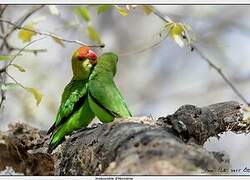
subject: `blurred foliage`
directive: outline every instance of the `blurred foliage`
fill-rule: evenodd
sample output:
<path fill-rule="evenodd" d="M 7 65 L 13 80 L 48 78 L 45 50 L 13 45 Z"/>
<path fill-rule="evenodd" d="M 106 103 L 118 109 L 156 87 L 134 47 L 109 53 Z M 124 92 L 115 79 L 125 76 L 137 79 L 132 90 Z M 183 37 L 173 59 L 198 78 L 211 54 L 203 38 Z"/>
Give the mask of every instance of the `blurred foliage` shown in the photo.
<path fill-rule="evenodd" d="M 36 100 L 36 105 L 39 105 L 42 99 L 43 95 L 40 91 L 34 88 L 30 87 L 25 87 L 25 88 L 27 91 L 28 92 L 32 94 Z"/>
<path fill-rule="evenodd" d="M 94 27 L 89 25 L 86 30 L 86 33 L 89 38 L 93 41 L 97 43 L 101 43 L 101 39 L 99 34 L 95 29 Z"/>
<path fill-rule="evenodd" d="M 19 31 L 18 35 L 21 41 L 22 40 L 25 44 L 25 42 L 29 42 L 33 39 L 31 38 L 37 34 L 38 33 L 30 31 L 26 30 L 24 30 L 27 29 L 34 30 L 34 23 L 30 23 L 24 26 L 24 28 L 26 29 L 22 29 Z"/>
<path fill-rule="evenodd" d="M 21 72 L 26 72 L 26 70 L 20 65 L 15 64 L 11 64 L 12 66 L 16 68 Z"/>
<path fill-rule="evenodd" d="M 128 16 L 128 12 L 124 9 L 120 7 L 117 5 L 114 6 L 117 11 L 118 12 L 123 16 Z"/>
<path fill-rule="evenodd" d="M 11 60 L 11 56 L 9 55 L 0 55 L 0 61 L 7 61 Z"/>
<path fill-rule="evenodd" d="M 74 10 L 74 12 L 82 18 L 85 22 L 89 22 L 90 21 L 90 17 L 89 10 L 85 7 L 76 7 Z"/>
<path fill-rule="evenodd" d="M 60 46 L 64 48 L 65 46 L 65 45 L 62 41 L 61 39 L 54 37 L 51 38 L 55 41 L 53 42 L 55 42 L 60 45 Z"/>
<path fill-rule="evenodd" d="M 150 5 L 143 5 L 143 9 L 146 15 L 147 15 L 151 14 L 153 10 L 152 11 L 152 6 Z"/>
<path fill-rule="evenodd" d="M 112 5 L 99 5 L 97 8 L 97 14 L 105 13 L 106 12 L 112 8 Z"/>

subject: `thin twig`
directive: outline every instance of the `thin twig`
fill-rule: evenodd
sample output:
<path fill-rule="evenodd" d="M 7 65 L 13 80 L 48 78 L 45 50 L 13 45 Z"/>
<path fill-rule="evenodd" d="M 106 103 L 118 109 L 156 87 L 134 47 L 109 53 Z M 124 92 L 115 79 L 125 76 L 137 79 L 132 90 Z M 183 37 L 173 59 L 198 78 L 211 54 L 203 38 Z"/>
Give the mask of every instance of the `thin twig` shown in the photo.
<path fill-rule="evenodd" d="M 5 99 L 6 99 L 5 92 L 2 88 L 2 86 L 1 88 L 2 84 L 5 84 L 5 76 L 4 78 L 3 74 L 0 75 L 0 79 L 1 85 L 0 83 L 1 87 L 0 85 L 1 91 L 1 95 L 0 108 L 0 110 L 2 106 Z"/>
<path fill-rule="evenodd" d="M 32 10 L 25 15 L 19 19 L 14 23 L 12 23 L 16 26 L 12 26 L 14 27 L 5 35 L 5 39 L 7 39 L 13 32 L 14 31 L 17 29 L 17 26 L 22 26 L 23 24 L 26 20 L 27 19 L 33 14 L 42 8 L 44 5 L 43 5 L 39 6 L 39 7 Z"/>
<path fill-rule="evenodd" d="M 41 52 L 45 52 L 48 50 L 46 49 L 23 49 L 23 52 L 28 52 L 36 54 Z M 18 51 L 22 49 L 17 47 L 11 46 L 10 45 L 10 49 L 13 51 Z"/>
<path fill-rule="evenodd" d="M 0 47 L 0 50 L 3 51 L 5 47 L 8 52 L 8 53 L 12 53 L 10 52 L 14 49 L 11 49 L 8 43 L 8 37 L 14 32 L 16 28 L 13 25 L 13 27 L 7 34 L 3 34 L 5 33 L 4 25 L 3 27 L 3 22 L 0 23 L 1 27 L 1 30 L 3 35 L 2 39 L 2 43 Z M 22 17 L 17 20 L 16 24 L 19 23 L 19 26 L 23 26 L 22 25 L 26 20 L 28 18 L 33 14 L 43 7 L 45 5 L 42 5 L 37 8 L 33 9 L 27 13 Z M 1 75 L 0 73 L 1 79 L 0 83 L 2 84 L 4 84 L 6 83 L 7 67 L 8 65 L 6 60 L 4 63 L 4 68 L 0 69 Z M 4 107 L 2 105 L 4 101 L 6 98 L 5 92 L 2 88 L 1 91 L 1 97 L 0 108 Z M 7 4 L 2 10 L 0 13 L 1 14 L 0 18 L 2 18 L 2 16 L 7 7 Z M 6 73 L 1 73 L 4 72 Z"/>
<path fill-rule="evenodd" d="M 1 98 L 0 105 L 0 109 L 3 110 L 3 104 L 6 98 L 6 94 L 3 88 L 0 87 L 1 88 L 0 92 L 1 90 Z M 6 83 L 6 74 L 0 74 L 0 86 L 1 86 Z M 0 18 L 2 18 L 3 14 L 5 11 L 8 5 L 4 5 L 6 6 L 1 6 Z M 4 41 L 4 37 L 2 35 L 1 39 L 3 39 L 2 44 L 0 48 L 1 52 L 4 50 L 4 43 L 7 41 Z M 2 23 L 0 23 L 1 33 L 4 34 L 5 32 L 4 24 Z M 7 62 L 4 62 L 4 64 L 5 66 Z"/>
<path fill-rule="evenodd" d="M 156 9 L 152 7 L 150 7 L 153 13 L 165 22 L 165 23 L 169 23 L 170 21 L 165 18 L 164 15 L 163 15 Z M 170 19 L 169 17 L 168 19 Z"/>
<path fill-rule="evenodd" d="M 2 16 L 8 5 L 6 5 L 1 9 L 0 16 Z"/>
<path fill-rule="evenodd" d="M 7 72 L 5 72 L 8 77 L 10 78 L 17 84 L 24 89 L 27 89 L 19 82 Z"/>
<path fill-rule="evenodd" d="M 43 39 L 47 38 L 48 37 L 43 37 L 38 39 L 37 39 L 30 42 L 18 51 L 9 62 L 7 65 L 0 69 L 0 73 L 5 72 L 6 73 L 7 68 L 11 65 L 16 58 L 18 56 L 22 53 L 20 52 L 23 52 L 25 48 L 26 48 L 32 44 Z"/>
<path fill-rule="evenodd" d="M 19 24 L 17 25 L 22 26 L 25 21 L 32 15 L 39 10 L 45 6 L 46 5 L 42 5 L 38 6 L 38 7 L 33 9 L 33 10 L 30 11 L 26 14 L 19 20 L 14 24 Z"/>
<path fill-rule="evenodd" d="M 208 66 L 210 66 L 217 71 L 217 72 L 230 87 L 237 95 L 246 105 L 250 106 L 250 104 L 249 102 L 241 93 L 234 85 L 229 79 L 222 71 L 222 70 L 213 63 L 210 59 L 206 57 L 202 51 L 193 44 L 191 43 L 188 45 L 191 47 L 191 51 L 195 50 L 198 55 L 210 65 Z M 165 18 L 159 11 L 152 7 L 151 6 L 152 11 L 155 15 L 161 19 L 166 23 L 167 23 L 171 22 Z"/>
<path fill-rule="evenodd" d="M 227 84 L 231 87 L 234 92 L 238 95 L 241 100 L 249 106 L 250 106 L 250 104 L 247 100 L 233 84 L 222 71 L 219 67 L 212 63 L 211 60 L 204 55 L 203 52 L 202 52 L 195 46 L 193 46 L 193 49 L 196 50 L 196 51 L 201 58 L 202 56 L 202 60 L 203 58 L 209 65 L 210 66 L 216 70 Z"/>
<path fill-rule="evenodd" d="M 127 53 L 119 53 L 119 56 L 124 56 L 133 55 L 137 54 L 142 53 L 149 49 L 155 48 L 161 44 L 166 38 L 168 35 L 167 33 L 164 38 L 162 38 L 158 41 L 149 46 L 145 47 L 141 49 L 138 49 L 134 51 L 130 51 Z"/>
<path fill-rule="evenodd" d="M 0 14 L 0 18 L 2 18 L 3 14 L 6 9 L 8 5 L 6 5 L 2 7 Z M 4 27 L 2 22 L 0 25 L 0 26 L 2 34 L 4 33 Z M 2 36 L 2 38 L 3 38 L 3 37 Z M 0 105 L 0 107 L 1 107 L 1 106 Z"/>
<path fill-rule="evenodd" d="M 9 63 L 2 68 L 0 70 L 0 74 L 4 72 L 6 73 L 7 68 L 12 64 L 16 57 L 20 55 L 25 49 L 26 48 L 35 42 L 39 41 L 48 37 L 44 37 L 42 38 L 41 38 L 34 40 L 30 42 L 18 51 L 18 53 L 16 53 L 13 57 L 9 62 Z"/>
<path fill-rule="evenodd" d="M 66 42 L 70 43 L 74 43 L 85 46 L 92 47 L 99 47 L 103 48 L 105 46 L 104 44 L 94 45 L 89 45 L 78 40 L 65 39 L 57 35 L 51 33 L 38 31 L 31 29 L 20 26 L 17 25 L 11 22 L 11 21 L 0 19 L 0 22 L 6 23 L 15 27 L 15 29 L 21 29 L 35 33 L 41 35 L 43 35 L 53 38 Z"/>

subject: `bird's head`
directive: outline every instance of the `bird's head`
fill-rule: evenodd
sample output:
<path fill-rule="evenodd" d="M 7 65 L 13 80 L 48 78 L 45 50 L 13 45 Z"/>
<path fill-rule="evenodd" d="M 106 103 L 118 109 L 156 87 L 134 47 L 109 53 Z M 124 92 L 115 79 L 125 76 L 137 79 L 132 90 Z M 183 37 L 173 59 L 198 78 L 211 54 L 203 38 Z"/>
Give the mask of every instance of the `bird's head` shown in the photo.
<path fill-rule="evenodd" d="M 101 67 L 102 71 L 105 71 L 111 73 L 114 77 L 116 73 L 116 68 L 118 60 L 118 56 L 115 54 L 111 52 L 109 52 L 102 54 L 98 59 L 98 63 L 96 67 L 94 68 L 96 69 L 100 67 Z"/>
<path fill-rule="evenodd" d="M 85 46 L 81 46 L 81 47 L 77 49 L 74 53 L 72 57 L 72 67 L 74 76 L 78 77 L 76 78 L 79 79 L 87 79 L 92 69 L 95 65 L 97 62 L 97 56 L 95 52 L 90 49 L 90 48 Z"/>

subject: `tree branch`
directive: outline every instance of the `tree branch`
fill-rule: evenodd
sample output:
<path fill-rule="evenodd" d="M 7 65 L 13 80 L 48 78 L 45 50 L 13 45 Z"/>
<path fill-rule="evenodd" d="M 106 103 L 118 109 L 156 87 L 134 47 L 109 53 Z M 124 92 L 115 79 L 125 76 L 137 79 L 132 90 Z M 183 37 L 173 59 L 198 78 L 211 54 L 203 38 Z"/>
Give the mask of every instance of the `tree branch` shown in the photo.
<path fill-rule="evenodd" d="M 33 14 L 42 8 L 44 5 L 43 5 L 39 6 L 40 7 L 34 9 L 30 11 L 25 15 L 19 19 L 14 23 L 13 24 L 15 25 L 22 26 L 25 21 Z M 7 39 L 17 28 L 16 26 L 12 26 L 14 27 L 6 34 L 4 38 Z"/>
<path fill-rule="evenodd" d="M 8 33 L 4 35 L 5 31 L 2 21 L 0 24 L 1 31 L 3 35 L 1 36 L 2 40 L 2 43 L 0 47 L 1 51 L 3 51 L 5 46 L 7 52 L 9 53 L 14 49 L 11 49 L 9 44 L 8 43 L 7 38 L 8 40 L 9 35 L 11 35 L 15 29 L 15 27 L 12 28 Z M 6 83 L 6 75 L 10 75 L 7 72 L 8 62 L 4 62 L 4 67 L 0 69 L 0 73 L 1 79 L 0 84 L 3 85 Z M 29 17 L 37 11 L 43 7 L 43 5 L 30 11 L 25 15 L 19 19 L 18 20 L 16 23 L 19 23 L 19 25 L 22 25 L 28 17 Z M 0 108 L 2 108 L 3 103 L 6 98 L 5 92 L 1 87 L 1 95 Z M 8 5 L 4 6 L 0 13 L 0 18 L 2 18 L 2 16 L 7 7 L 7 6 Z"/>
<path fill-rule="evenodd" d="M 105 124 L 99 125 L 94 129 L 84 129 L 79 131 L 67 138 L 65 143 L 62 144 L 61 148 L 56 149 L 54 153 L 60 152 L 60 163 L 55 168 L 59 170 L 57 175 L 108 175 L 112 174 L 121 175 L 136 175 L 140 174 L 149 175 L 164 175 L 179 174 L 183 175 L 207 173 L 206 170 L 211 169 L 213 174 L 219 173 L 218 168 L 229 168 L 229 159 L 220 160 L 216 155 L 220 154 L 226 157 L 222 152 L 210 153 L 201 145 L 211 136 L 217 136 L 227 130 L 228 125 L 233 124 L 239 124 L 243 122 L 243 116 L 240 104 L 233 101 L 228 102 L 218 103 L 203 107 L 199 107 L 192 105 L 183 105 L 173 114 L 160 118 L 156 121 L 148 117 L 137 117 L 116 119 L 112 122 Z"/>
<path fill-rule="evenodd" d="M 85 46 L 92 47 L 98 47 L 102 48 L 106 46 L 104 44 L 94 45 L 90 45 L 82 42 L 78 40 L 74 40 L 62 38 L 62 37 L 55 34 L 50 33 L 46 32 L 43 32 L 27 28 L 20 26 L 17 25 L 10 21 L 6 20 L 0 19 L 0 22 L 6 23 L 13 26 L 14 27 L 16 28 L 14 29 L 21 29 L 35 33 L 41 35 L 43 35 L 53 38 L 66 42 L 70 43 L 74 43 Z"/>
<path fill-rule="evenodd" d="M 37 39 L 30 42 L 18 51 L 9 62 L 7 65 L 0 69 L 0 73 L 5 72 L 6 73 L 7 68 L 11 65 L 18 55 L 19 56 L 21 53 L 21 51 L 22 53 L 25 49 L 26 48 L 32 44 L 43 39 L 47 38 L 48 37 L 43 37 L 38 39 Z"/>
<path fill-rule="evenodd" d="M 222 70 L 213 63 L 210 59 L 206 57 L 202 51 L 196 46 L 192 43 L 189 43 L 189 45 L 191 49 L 191 51 L 194 51 L 204 60 L 214 69 L 216 70 L 216 71 L 222 78 L 230 87 L 239 98 L 248 106 L 250 106 L 250 103 L 242 94 L 229 79 L 222 71 Z M 169 17 L 168 19 L 162 15 L 159 11 L 152 7 L 151 6 L 152 11 L 155 15 L 161 19 L 166 23 L 172 22 L 171 21 Z M 168 37 L 167 35 L 166 38 Z"/>
<path fill-rule="evenodd" d="M 1 17 L 6 9 L 8 5 L 4 5 L 6 6 L 3 6 L 2 10 L 1 8 L 0 17 Z"/>
<path fill-rule="evenodd" d="M 36 54 L 41 52 L 45 52 L 48 50 L 46 49 L 25 49 L 21 50 L 24 52 L 28 52 Z M 22 49 L 23 48 L 13 47 L 15 46 L 10 46 L 11 50 L 16 51 L 18 51 Z"/>

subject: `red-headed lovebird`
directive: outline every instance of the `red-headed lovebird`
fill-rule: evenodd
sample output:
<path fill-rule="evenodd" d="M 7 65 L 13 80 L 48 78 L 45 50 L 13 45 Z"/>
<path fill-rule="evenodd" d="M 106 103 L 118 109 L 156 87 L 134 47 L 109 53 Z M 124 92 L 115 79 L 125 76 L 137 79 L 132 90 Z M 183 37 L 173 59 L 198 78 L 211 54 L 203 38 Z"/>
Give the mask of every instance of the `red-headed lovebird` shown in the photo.
<path fill-rule="evenodd" d="M 97 55 L 88 47 L 79 47 L 73 54 L 71 61 L 73 73 L 73 77 L 70 82 L 66 85 L 61 98 L 61 104 L 58 111 L 54 124 L 49 129 L 47 134 L 52 133 L 51 138 L 49 145 L 48 152 L 51 153 L 53 149 L 54 149 L 65 139 L 65 135 L 68 135 L 75 131 L 87 126 L 92 120 L 95 116 L 91 110 L 88 103 L 87 92 L 87 84 L 89 76 L 92 72 L 93 68 L 97 61 Z"/>
<path fill-rule="evenodd" d="M 118 57 L 114 53 L 108 52 L 110 53 L 105 53 L 98 58 L 97 63 L 89 78 L 88 87 L 88 95 L 89 105 L 93 113 L 97 116 L 99 120 L 105 123 L 111 122 L 116 117 L 130 117 L 132 116 L 121 94 L 115 84 L 113 80 L 116 73 L 116 66 L 118 61 Z"/>

